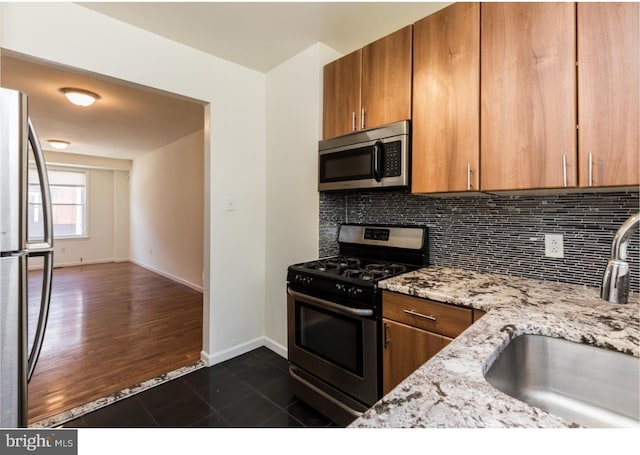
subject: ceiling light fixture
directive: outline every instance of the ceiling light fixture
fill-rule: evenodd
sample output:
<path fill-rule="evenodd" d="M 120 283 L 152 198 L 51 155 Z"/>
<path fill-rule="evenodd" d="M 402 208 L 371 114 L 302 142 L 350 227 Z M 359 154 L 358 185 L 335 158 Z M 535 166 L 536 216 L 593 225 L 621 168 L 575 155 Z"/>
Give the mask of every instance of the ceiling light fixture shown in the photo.
<path fill-rule="evenodd" d="M 97 99 L 101 99 L 99 95 L 93 92 L 86 90 L 66 87 L 59 90 L 72 103 L 78 106 L 86 107 L 92 105 Z"/>
<path fill-rule="evenodd" d="M 67 148 L 70 144 L 71 143 L 67 141 L 54 139 L 49 139 L 51 140 L 47 140 L 51 147 L 58 150 L 63 150 Z"/>

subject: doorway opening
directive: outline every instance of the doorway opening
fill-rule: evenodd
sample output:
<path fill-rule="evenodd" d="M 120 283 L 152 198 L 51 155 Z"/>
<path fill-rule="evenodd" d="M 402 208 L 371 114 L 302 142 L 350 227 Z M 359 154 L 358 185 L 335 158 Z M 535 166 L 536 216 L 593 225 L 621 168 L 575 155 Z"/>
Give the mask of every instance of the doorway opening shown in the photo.
<path fill-rule="evenodd" d="M 54 269 L 51 307 L 41 355 L 29 386 L 29 424 L 36 422 L 162 376 L 177 369 L 198 364 L 202 348 L 204 232 L 204 104 L 196 100 L 34 59 L 2 50 L 0 86 L 20 90 L 28 95 L 29 115 L 39 135 L 50 173 L 83 175 L 83 187 L 50 178 L 55 221 L 54 234 Z M 37 322 L 42 265 L 34 260 L 29 263 L 29 333 Z M 101 98 L 91 107 L 80 107 L 70 104 L 59 90 L 65 87 L 76 87 L 98 93 Z M 69 141 L 67 151 L 54 150 L 47 140 Z"/>

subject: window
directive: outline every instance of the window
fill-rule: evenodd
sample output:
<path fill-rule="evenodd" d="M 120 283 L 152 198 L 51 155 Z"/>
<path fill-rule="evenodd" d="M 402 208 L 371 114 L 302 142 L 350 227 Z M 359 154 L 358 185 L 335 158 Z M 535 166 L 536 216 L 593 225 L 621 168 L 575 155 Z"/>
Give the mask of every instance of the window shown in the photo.
<path fill-rule="evenodd" d="M 86 173 L 81 171 L 54 170 L 48 169 L 48 176 L 52 201 L 53 223 L 53 230 L 54 238 L 86 237 Z M 35 168 L 29 168 L 29 223 L 28 230 L 30 242 L 42 240 L 44 236 L 44 228 L 42 206 L 42 199 L 40 191 L 38 174 Z"/>

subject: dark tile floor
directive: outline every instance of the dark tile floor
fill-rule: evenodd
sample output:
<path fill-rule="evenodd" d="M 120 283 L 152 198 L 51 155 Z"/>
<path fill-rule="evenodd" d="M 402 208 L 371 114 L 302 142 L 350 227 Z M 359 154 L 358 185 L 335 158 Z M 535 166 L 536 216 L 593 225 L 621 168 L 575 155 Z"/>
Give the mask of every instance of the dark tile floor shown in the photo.
<path fill-rule="evenodd" d="M 337 427 L 332 422 L 292 395 L 288 383 L 288 361 L 264 346 L 248 353 L 209 368 L 201 369 L 95 411 L 62 425 L 67 428 L 98 427 L 114 428 L 119 427 L 172 427 L 232 427 L 241 428 L 264 427 Z"/>

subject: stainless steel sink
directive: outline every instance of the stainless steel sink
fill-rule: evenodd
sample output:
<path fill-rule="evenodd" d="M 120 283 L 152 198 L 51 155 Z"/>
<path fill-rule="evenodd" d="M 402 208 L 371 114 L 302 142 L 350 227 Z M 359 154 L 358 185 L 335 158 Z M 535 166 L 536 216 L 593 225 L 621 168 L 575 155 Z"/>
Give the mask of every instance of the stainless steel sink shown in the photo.
<path fill-rule="evenodd" d="M 585 427 L 640 427 L 640 403 L 639 394 L 640 358 L 618 352 L 546 336 L 532 335 L 522 335 L 513 339 L 485 374 L 487 381 L 497 389 L 515 398 Z"/>

